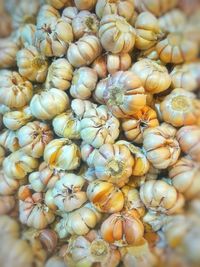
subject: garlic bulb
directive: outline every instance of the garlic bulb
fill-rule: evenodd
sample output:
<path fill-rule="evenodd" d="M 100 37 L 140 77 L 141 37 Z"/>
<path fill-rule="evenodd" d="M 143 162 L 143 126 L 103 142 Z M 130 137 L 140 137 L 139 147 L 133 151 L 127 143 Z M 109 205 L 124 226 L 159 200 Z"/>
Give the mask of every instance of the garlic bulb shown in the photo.
<path fill-rule="evenodd" d="M 109 77 L 106 78 L 101 80 L 97 83 L 95 90 L 93 94 L 93 97 L 95 101 L 96 102 L 100 104 L 104 104 L 105 105 L 106 103 L 104 99 L 104 92 L 106 91 L 107 85 L 107 84 Z"/>
<path fill-rule="evenodd" d="M 2 169 L 0 172 L 0 195 L 14 195 L 15 193 L 18 189 L 20 185 L 20 181 L 15 179 L 13 179 L 5 175 L 5 174 Z"/>
<path fill-rule="evenodd" d="M 134 165 L 134 160 L 129 150 L 125 145 L 121 144 L 103 144 L 96 152 L 93 158 L 93 163 L 95 171 L 95 175 L 101 180 L 107 181 L 112 183 L 120 187 L 124 185 L 128 180 L 132 173 L 133 163 Z"/>
<path fill-rule="evenodd" d="M 28 179 L 32 189 L 37 192 L 45 192 L 49 189 L 53 188 L 53 187 L 56 182 L 56 181 L 60 179 L 61 174 L 55 170 L 51 170 L 45 162 L 42 162 L 39 167 L 38 170 L 38 171 L 33 172 L 29 175 Z"/>
<path fill-rule="evenodd" d="M 56 88 L 62 90 L 67 90 L 70 86 L 73 75 L 73 69 L 70 63 L 64 58 L 59 58 L 61 59 L 57 59 L 52 62 L 48 69 L 47 80 L 46 78 L 45 86 L 47 89 Z"/>
<path fill-rule="evenodd" d="M 33 88 L 31 83 L 25 78 L 21 76 L 18 72 L 6 70 L 2 70 L 0 73 L 0 102 L 5 105 L 6 105 L 10 108 L 21 108 L 28 104 L 32 97 L 33 93 Z"/>
<path fill-rule="evenodd" d="M 176 6 L 178 0 L 174 0 L 168 1 L 167 2 L 164 0 L 150 0 L 152 1 L 146 0 L 135 0 L 135 5 L 137 10 L 140 11 L 148 11 L 152 13 L 157 16 L 159 16 Z"/>
<path fill-rule="evenodd" d="M 3 129 L 5 130 L 1 131 L 0 136 L 0 145 L 7 150 L 11 151 L 12 152 L 16 151 L 20 148 L 19 143 L 18 136 L 17 138 L 17 133 L 14 131 L 9 130 L 7 129 Z"/>
<path fill-rule="evenodd" d="M 47 164 L 52 168 L 54 168 L 58 170 L 68 170 L 68 171 L 76 169 L 80 164 L 80 151 L 77 145 L 69 140 L 65 138 L 61 138 L 59 139 L 55 139 L 50 142 L 45 148 L 44 153 L 44 159 Z"/>
<path fill-rule="evenodd" d="M 200 127 L 195 125 L 193 126 L 185 126 L 179 129 L 179 130 L 177 133 L 177 139 L 180 145 L 182 151 L 189 154 L 193 159 L 199 162 L 200 160 Z"/>
<path fill-rule="evenodd" d="M 4 38 L 6 39 L 0 39 L 0 68 L 8 68 L 15 67 L 16 65 L 16 55 L 19 49 L 18 45 L 10 39 L 8 38 Z"/>
<path fill-rule="evenodd" d="M 19 150 L 17 151 L 12 153 L 8 156 L 5 159 L 3 163 L 3 170 L 7 176 L 14 179 L 18 179 L 20 180 L 25 178 L 27 174 L 35 170 L 38 166 L 38 160 L 32 157 L 27 155 L 23 150 Z"/>
<path fill-rule="evenodd" d="M 76 42 L 70 44 L 67 53 L 67 58 L 72 65 L 72 66 L 77 67 L 79 67 L 89 65 L 99 56 L 102 50 L 102 48 L 99 40 L 96 36 L 92 35 L 87 35 L 82 37 Z"/>
<path fill-rule="evenodd" d="M 119 53 L 125 53 L 129 52 L 133 49 L 135 42 L 135 34 L 136 36 L 135 30 L 123 17 L 116 15 L 105 15 L 100 22 L 99 35 L 101 43 L 103 47 L 106 51 L 114 53 L 114 54 Z"/>
<path fill-rule="evenodd" d="M 25 107 L 21 109 L 16 111 L 12 111 L 6 112 L 3 116 L 3 122 L 5 126 L 9 129 L 14 131 L 17 130 L 23 126 L 27 123 L 31 121 L 33 118 L 32 114 L 31 114 L 29 106 L 25 106 Z"/>
<path fill-rule="evenodd" d="M 193 60 L 197 58 L 198 52 L 198 44 L 188 39 L 181 33 L 175 32 L 177 33 L 172 33 L 168 34 L 166 38 L 159 42 L 156 46 L 157 53 L 159 54 L 159 58 L 165 63 L 169 63 L 178 64 L 189 61 Z"/>
<path fill-rule="evenodd" d="M 114 142 L 117 138 L 119 134 L 119 122 L 108 110 L 106 106 L 102 105 L 100 107 L 88 109 L 85 113 L 80 125 L 81 128 L 80 133 L 82 140 L 88 144 L 90 144 L 96 148 L 97 148 L 104 144 L 105 143 L 114 143 Z"/>
<path fill-rule="evenodd" d="M 200 234 L 199 231 L 199 217 L 197 216 L 190 216 L 186 215 L 184 216 L 176 216 L 170 218 L 169 221 L 164 229 L 165 237 L 169 246 L 179 253 L 180 253 L 182 257 L 186 257 L 191 264 L 198 264 L 200 260 L 199 253 L 199 246 L 200 248 L 199 239 Z"/>
<path fill-rule="evenodd" d="M 92 34 L 96 35 L 98 33 L 99 23 L 99 22 L 96 15 L 86 10 L 82 10 L 84 11 L 81 11 L 73 18 L 72 23 L 72 27 L 75 38 L 78 39 L 82 37 L 86 34 Z"/>
<path fill-rule="evenodd" d="M 54 118 L 52 122 L 54 131 L 59 137 L 62 137 L 70 139 L 80 139 L 80 121 L 71 110 L 68 110 L 64 113 L 62 113 Z"/>
<path fill-rule="evenodd" d="M 185 157 L 182 157 L 170 168 L 169 173 L 169 177 L 170 179 L 171 177 L 173 186 L 181 193 L 183 193 L 183 194 L 186 199 L 190 199 L 195 197 L 199 194 L 200 190 L 200 183 L 199 178 L 200 172 L 199 163 L 195 162 L 189 158 Z"/>
<path fill-rule="evenodd" d="M 71 24 L 73 19 L 76 17 L 79 11 L 78 10 L 75 6 L 71 6 L 64 8 L 62 12 L 62 19 Z"/>
<path fill-rule="evenodd" d="M 33 227 L 37 229 L 44 229 L 46 226 L 54 221 L 55 217 L 52 211 L 44 204 L 43 203 L 43 197 L 41 193 L 34 193 L 33 195 L 28 197 L 24 200 L 20 200 L 19 203 L 19 213 L 20 211 L 19 217 L 20 221 L 30 227 Z"/>
<path fill-rule="evenodd" d="M 85 193 L 83 189 L 85 182 L 85 180 L 80 176 L 76 175 L 72 173 L 68 173 L 68 174 L 62 176 L 55 184 L 52 190 L 52 194 L 54 201 L 55 205 L 62 211 L 69 212 L 81 207 L 87 200 L 86 191 Z"/>
<path fill-rule="evenodd" d="M 140 148 L 133 145 L 133 144 L 123 140 L 120 140 L 115 144 L 119 144 L 124 145 L 128 148 L 131 153 L 132 156 L 134 160 L 134 163 L 132 169 L 132 175 L 135 176 L 142 176 L 146 174 L 149 170 L 150 166 L 150 164 L 146 156 L 144 150 Z"/>
<path fill-rule="evenodd" d="M 111 111 L 116 117 L 121 118 L 126 117 L 133 114 L 137 111 L 144 107 L 146 103 L 146 97 L 144 89 L 140 80 L 137 76 L 130 71 L 119 71 L 114 74 L 108 78 L 106 87 L 103 93 L 103 98 L 106 104 Z"/>
<path fill-rule="evenodd" d="M 142 223 L 135 215 L 135 213 L 130 211 L 131 212 L 115 213 L 111 215 L 102 223 L 101 228 L 101 234 L 104 240 L 115 245 L 120 247 L 129 245 L 133 245 L 140 241 L 141 241 L 142 238 L 144 233 L 144 227 Z"/>
<path fill-rule="evenodd" d="M 74 71 L 73 76 L 72 83 L 70 89 L 70 93 L 72 97 L 82 99 L 82 100 L 89 99 L 91 95 L 93 90 L 95 89 L 98 77 L 96 71 L 88 67 L 82 67 Z"/>
<path fill-rule="evenodd" d="M 23 1 L 20 1 L 15 10 L 13 16 L 13 25 L 14 29 L 16 29 L 28 23 L 30 23 L 35 24 L 36 20 L 36 16 L 40 6 L 39 0 L 34 1 L 29 3 L 25 0 L 21 0 Z"/>
<path fill-rule="evenodd" d="M 107 15 L 115 14 L 123 17 L 128 21 L 130 20 L 134 13 L 134 1 L 130 0 L 111 1 L 109 0 L 97 0 L 95 11 L 98 17 L 101 18 Z"/>
<path fill-rule="evenodd" d="M 145 213 L 145 209 L 144 205 L 141 200 L 140 198 L 139 191 L 135 188 L 132 187 L 128 185 L 126 185 L 121 188 L 123 189 L 121 189 L 124 195 L 125 202 L 124 203 L 124 209 L 128 211 L 133 210 L 137 212 L 138 214 L 138 216 L 143 216 Z"/>
<path fill-rule="evenodd" d="M 121 70 L 124 71 L 129 69 L 131 65 L 131 58 L 129 54 L 127 53 L 114 54 L 110 53 L 107 53 L 100 56 L 93 62 L 92 67 L 97 73 L 100 79 L 101 78 L 106 78 L 109 72 L 109 74 L 113 74 L 116 72 Z"/>
<path fill-rule="evenodd" d="M 53 133 L 50 128 L 48 124 L 37 121 L 33 121 L 28 123 L 22 127 L 18 130 L 17 135 L 19 142 L 20 147 L 29 155 L 35 158 L 40 158 L 43 154 L 45 147 L 53 138 Z"/>
<path fill-rule="evenodd" d="M 137 75 L 140 79 L 145 90 L 153 94 L 159 93 L 168 89 L 171 83 L 171 78 L 166 67 L 162 65 L 161 65 L 154 61 L 146 58 L 136 62 L 131 68 L 131 71 Z"/>
<path fill-rule="evenodd" d="M 54 57 L 52 56 L 60 57 L 64 56 L 64 55 L 67 51 L 69 44 L 69 43 L 73 41 L 73 34 L 71 25 L 62 19 L 58 19 L 52 18 L 47 22 L 44 21 L 42 25 L 38 25 L 37 27 L 36 34 L 36 46 L 38 47 L 42 54 L 48 57 Z"/>
<path fill-rule="evenodd" d="M 179 65 L 175 66 L 170 74 L 172 80 L 171 87 L 174 88 L 182 88 L 188 91 L 193 91 L 197 89 L 198 85 L 197 79 L 196 78 L 189 66 L 186 64 L 182 64 L 184 65 Z"/>
<path fill-rule="evenodd" d="M 94 231 L 91 231 L 85 236 L 72 237 L 69 241 L 69 243 L 66 251 L 65 252 L 64 259 L 67 266 L 78 266 L 93 267 L 91 266 L 97 263 L 100 267 L 106 266 L 111 267 L 116 267 L 119 263 L 121 258 L 120 253 L 117 249 L 113 247 L 99 236 L 99 234 Z M 92 238 L 90 236 L 91 234 Z"/>
<path fill-rule="evenodd" d="M 59 19 L 60 18 L 60 14 L 58 10 L 51 5 L 45 4 L 44 6 L 43 4 L 39 10 L 37 17 L 37 24 L 36 22 L 37 27 L 41 27 L 45 23 L 50 23 L 53 19 L 54 21 Z"/>
<path fill-rule="evenodd" d="M 147 106 L 144 106 L 142 109 L 136 112 L 132 115 L 131 114 L 131 118 L 123 119 L 122 124 L 122 128 L 127 139 L 134 142 L 139 144 L 143 142 L 143 133 L 145 129 L 151 128 L 155 127 L 159 125 L 159 121 L 158 121 L 156 112 L 151 108 Z"/>
<path fill-rule="evenodd" d="M 187 20 L 185 13 L 178 9 L 174 9 L 168 12 L 163 15 L 158 19 L 161 30 L 168 33 L 171 32 L 179 32 L 184 31 L 184 30 L 186 26 L 186 18 Z"/>
<path fill-rule="evenodd" d="M 77 118 L 77 119 L 81 120 L 84 116 L 86 112 L 90 109 L 98 108 L 96 107 L 98 106 L 94 103 L 88 100 L 74 99 L 71 102 L 71 108 L 74 113 L 74 114 Z"/>
<path fill-rule="evenodd" d="M 147 158 L 154 167 L 160 169 L 164 169 L 176 163 L 180 154 L 180 149 L 178 141 L 176 139 L 176 129 L 172 126 L 166 123 L 164 123 L 159 126 L 145 130 L 144 133 L 143 137 L 144 137 L 143 145 L 146 152 Z"/>
<path fill-rule="evenodd" d="M 24 25 L 20 30 L 19 28 L 20 32 L 20 41 L 23 47 L 30 46 L 34 46 L 35 42 L 35 38 L 36 26 L 33 24 L 28 24 Z"/>
<path fill-rule="evenodd" d="M 42 91 L 39 93 L 35 94 L 31 100 L 30 105 L 31 113 L 37 118 L 43 120 L 49 120 L 53 118 L 57 115 L 61 113 L 66 109 L 68 108 L 69 104 L 69 99 L 66 93 L 58 89 L 52 88 L 50 90 L 46 91 Z"/>
<path fill-rule="evenodd" d="M 166 96 L 160 105 L 160 110 L 164 121 L 169 123 L 173 125 L 173 126 L 180 127 L 186 125 L 191 125 L 196 123 L 197 119 L 197 115 L 200 114 L 200 104 L 199 107 L 195 104 L 199 104 L 196 101 L 195 97 L 197 97 L 192 93 L 180 88 L 178 88 L 173 90 L 170 94 Z"/>
<path fill-rule="evenodd" d="M 4 195 L 5 196 L 0 196 L 0 216 L 8 214 L 14 209 L 15 205 L 15 198 L 14 196 L 10 196 Z"/>
<path fill-rule="evenodd" d="M 92 207 L 90 203 L 86 204 L 82 207 L 70 213 L 67 213 L 66 216 L 61 219 L 55 227 L 55 229 L 57 232 L 60 238 L 63 238 L 69 236 L 69 234 L 76 235 L 83 235 L 87 234 L 90 230 L 94 228 L 99 221 L 100 221 L 102 216 L 100 212 L 99 212 L 93 207 Z"/>
<path fill-rule="evenodd" d="M 122 210 L 124 203 L 124 197 L 122 193 L 119 188 L 118 188 L 110 182 L 101 181 L 99 180 L 95 180 L 88 185 L 87 190 L 87 195 L 89 199 L 98 211 L 105 213 L 114 213 Z"/>
<path fill-rule="evenodd" d="M 137 17 L 135 22 L 136 36 L 135 44 L 136 48 L 140 49 L 141 50 L 145 50 L 150 48 L 156 44 L 161 35 L 161 31 L 159 26 L 159 22 L 155 16 L 152 13 L 148 12 L 141 12 Z"/>
<path fill-rule="evenodd" d="M 172 214 L 180 211 L 184 204 L 184 199 L 182 195 L 176 191 L 175 187 L 162 180 L 149 180 L 151 181 L 146 181 L 140 188 L 140 197 L 145 206 L 149 209 L 153 211 L 169 214 Z"/>
<path fill-rule="evenodd" d="M 19 50 L 19 51 L 16 56 L 17 64 L 19 72 L 21 75 L 31 81 L 39 82 L 40 83 L 44 82 L 47 74 L 48 67 L 48 63 L 44 56 L 41 54 L 39 52 L 34 46 L 26 46 L 26 48 Z"/>

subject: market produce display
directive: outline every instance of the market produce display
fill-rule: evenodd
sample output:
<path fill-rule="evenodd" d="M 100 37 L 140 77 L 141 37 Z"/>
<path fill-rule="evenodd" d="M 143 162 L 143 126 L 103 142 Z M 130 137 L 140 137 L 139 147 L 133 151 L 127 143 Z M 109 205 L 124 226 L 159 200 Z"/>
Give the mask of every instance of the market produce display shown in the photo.
<path fill-rule="evenodd" d="M 186 267 L 200 267 L 200 41 L 200 0 L 5 0 L 0 0 L 0 267 Z"/>

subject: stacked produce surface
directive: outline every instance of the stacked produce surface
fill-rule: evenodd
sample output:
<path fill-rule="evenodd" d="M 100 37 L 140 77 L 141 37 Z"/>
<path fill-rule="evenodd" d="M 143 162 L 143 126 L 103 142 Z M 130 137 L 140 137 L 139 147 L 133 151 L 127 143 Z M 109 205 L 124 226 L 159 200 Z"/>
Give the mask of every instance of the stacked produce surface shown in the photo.
<path fill-rule="evenodd" d="M 200 0 L 4 0 L 0 0 L 0 267 L 200 267 Z"/>

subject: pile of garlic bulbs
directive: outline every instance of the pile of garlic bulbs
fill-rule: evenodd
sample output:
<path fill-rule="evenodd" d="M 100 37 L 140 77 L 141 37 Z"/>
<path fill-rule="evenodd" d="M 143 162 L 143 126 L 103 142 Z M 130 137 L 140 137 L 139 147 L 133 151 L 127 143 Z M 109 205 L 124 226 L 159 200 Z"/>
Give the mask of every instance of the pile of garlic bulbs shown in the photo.
<path fill-rule="evenodd" d="M 1 242 L 0 259 L 1 267 L 102 267 L 130 267 L 191 266 L 196 267 L 200 265 L 200 112 L 200 4 L 197 0 L 35 0 L 0 0 L 0 57 L 0 238 Z"/>

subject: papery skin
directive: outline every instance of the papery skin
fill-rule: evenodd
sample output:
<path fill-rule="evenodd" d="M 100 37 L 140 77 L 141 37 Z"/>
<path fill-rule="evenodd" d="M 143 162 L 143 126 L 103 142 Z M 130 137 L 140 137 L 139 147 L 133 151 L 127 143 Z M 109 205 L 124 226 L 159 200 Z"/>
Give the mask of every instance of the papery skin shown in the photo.
<path fill-rule="evenodd" d="M 110 110 L 117 118 L 123 118 L 133 114 L 137 111 L 144 107 L 146 103 L 146 98 L 145 91 L 139 78 L 139 77 L 130 71 L 119 71 L 109 77 L 106 84 L 105 89 L 103 92 L 103 99 Z"/>
<path fill-rule="evenodd" d="M 119 213 L 115 213 L 111 215 L 102 223 L 101 228 L 101 234 L 104 240 L 117 246 L 121 247 L 129 245 L 133 245 L 141 241 L 142 238 L 144 233 L 144 227 L 142 223 L 135 215 L 135 213 L 130 211 L 130 212 Z"/>
<path fill-rule="evenodd" d="M 89 36 L 86 35 L 79 39 L 77 42 L 73 43 L 70 44 L 67 53 L 67 58 L 69 62 L 70 62 L 72 66 L 77 67 L 86 66 L 91 64 L 101 53 L 102 49 L 99 39 L 95 36 L 93 35 Z"/>
<path fill-rule="evenodd" d="M 20 221 L 30 227 L 33 227 L 37 229 L 43 229 L 47 227 L 47 225 L 53 222 L 55 218 L 55 216 L 51 210 L 43 203 L 43 195 L 40 193 L 34 193 L 34 194 L 22 200 L 19 201 L 19 209 L 20 213 L 19 215 Z"/>
<path fill-rule="evenodd" d="M 67 213 L 65 217 L 63 217 L 60 221 L 55 227 L 55 229 L 58 234 L 60 238 L 68 237 L 70 234 L 74 235 L 83 235 L 87 234 L 90 230 L 91 229 L 95 228 L 96 224 L 101 221 L 102 215 L 102 214 L 95 209 L 89 202 L 82 207 L 70 213 Z"/>
<path fill-rule="evenodd" d="M 171 87 L 174 88 L 182 88 L 188 91 L 194 91 L 198 86 L 197 78 L 195 76 L 190 68 L 190 64 L 189 66 L 187 63 L 185 64 L 175 66 L 170 74 L 172 80 Z"/>
<path fill-rule="evenodd" d="M 176 188 L 162 180 L 152 180 L 145 182 L 140 188 L 140 197 L 145 206 L 149 209 L 155 211 L 167 214 L 172 214 L 179 211 L 183 207 L 184 203 L 184 198 L 181 194 L 176 191 Z"/>
<path fill-rule="evenodd" d="M 97 35 L 99 26 L 99 21 L 96 15 L 96 14 L 90 12 L 86 10 L 82 10 L 84 11 L 81 11 L 73 18 L 72 23 L 72 27 L 75 38 L 78 39 L 85 35 L 90 35 L 92 34 Z"/>
<path fill-rule="evenodd" d="M 17 130 L 32 120 L 33 120 L 33 117 L 30 110 L 29 106 L 25 106 L 25 107 L 21 109 L 16 111 L 12 111 L 6 112 L 3 116 L 3 122 L 5 126 L 9 129 L 14 131 Z"/>
<path fill-rule="evenodd" d="M 11 68 L 16 66 L 16 55 L 19 49 L 18 45 L 14 42 L 13 41 L 12 39 L 8 38 L 4 38 L 0 39 L 0 67 L 1 69 L 6 68 Z"/>
<path fill-rule="evenodd" d="M 41 25 L 37 25 L 36 36 L 36 43 L 37 49 L 38 47 L 41 52 L 41 53 L 47 57 L 52 57 L 54 56 L 59 57 L 63 57 L 67 51 L 69 44 L 69 43 L 73 41 L 73 34 L 71 25 L 62 19 L 61 18 L 57 19 L 55 18 L 50 19 L 46 24 L 45 22 Z M 66 33 L 68 34 L 63 34 Z"/>
<path fill-rule="evenodd" d="M 135 46 L 139 49 L 141 50 L 145 50 L 150 48 L 155 45 L 162 34 L 162 33 L 159 26 L 159 22 L 155 16 L 152 13 L 148 12 L 141 12 L 137 17 L 135 22 L 136 36 Z"/>
<path fill-rule="evenodd" d="M 48 67 L 48 63 L 45 57 L 41 54 L 39 52 L 34 46 L 26 46 L 26 48 L 19 50 L 16 56 L 18 69 L 20 74 L 24 77 L 31 81 L 35 81 L 40 83 L 44 82 L 47 74 Z"/>
<path fill-rule="evenodd" d="M 32 85 L 27 79 L 23 77 L 17 72 L 15 71 L 4 70 L 0 71 L 0 99 L 1 103 L 6 105 L 10 108 L 21 108 L 28 104 L 31 99 L 33 95 L 33 87 Z"/>
<path fill-rule="evenodd" d="M 16 131 L 14 131 L 7 129 L 3 129 L 5 130 L 1 131 L 0 136 L 0 144 L 3 148 L 12 152 L 14 152 L 18 150 L 20 148 L 19 143 L 19 142 Z"/>
<path fill-rule="evenodd" d="M 88 67 L 82 67 L 74 71 L 73 76 L 72 83 L 70 89 L 70 93 L 72 97 L 80 99 L 85 100 L 90 98 L 93 90 L 95 89 L 97 81 L 97 75 L 96 71 Z"/>
<path fill-rule="evenodd" d="M 38 94 L 35 94 L 31 100 L 30 104 L 30 108 L 33 115 L 37 118 L 43 120 L 48 120 L 52 119 L 57 115 L 64 111 L 69 105 L 69 99 L 66 93 L 58 89 L 52 88 L 47 91 L 42 91 Z"/>
<path fill-rule="evenodd" d="M 77 145 L 69 140 L 70 139 L 63 138 L 59 138 L 61 139 L 55 139 L 50 142 L 45 148 L 44 153 L 44 159 L 47 164 L 52 168 L 54 168 L 58 170 L 73 170 L 77 168 L 80 164 L 80 151 Z"/>
<path fill-rule="evenodd" d="M 19 129 L 17 133 L 18 138 L 20 147 L 24 150 L 27 154 L 36 158 L 40 158 L 43 155 L 45 147 L 53 138 L 53 133 L 48 124 L 37 121 L 33 121 L 28 123 L 24 126 Z"/>
<path fill-rule="evenodd" d="M 178 64 L 190 61 L 196 59 L 198 54 L 198 46 L 197 42 L 194 42 L 184 37 L 183 33 L 169 33 L 166 38 L 157 43 L 156 48 L 158 54 L 162 62 L 167 63 Z M 173 48 L 176 47 L 176 49 Z"/>
<path fill-rule="evenodd" d="M 131 58 L 129 53 L 111 54 L 113 53 L 106 53 L 102 55 L 101 55 L 93 62 L 92 67 L 97 73 L 100 79 L 101 78 L 106 78 L 108 74 L 113 74 L 118 71 L 121 71 L 119 70 L 125 71 L 129 69 L 131 65 Z"/>
<path fill-rule="evenodd" d="M 145 90 L 153 94 L 159 93 L 168 89 L 171 83 L 171 78 L 166 67 L 162 65 L 161 65 L 154 61 L 150 59 L 145 58 L 138 61 L 132 65 L 131 70 L 134 73 L 139 77 Z"/>
<path fill-rule="evenodd" d="M 93 163 L 95 171 L 95 173 L 98 179 L 110 182 L 115 184 L 120 187 L 124 185 L 128 180 L 132 173 L 133 163 L 134 165 L 134 159 L 131 154 L 129 150 L 125 145 L 115 144 L 105 144 L 98 149 L 93 158 Z"/>
<path fill-rule="evenodd" d="M 30 183 L 33 190 L 37 192 L 46 192 L 47 190 L 52 188 L 58 179 L 60 179 L 60 175 L 61 177 L 62 173 L 60 173 L 55 170 L 51 170 L 48 165 L 44 162 L 42 162 L 39 167 L 37 171 L 31 173 L 28 178 Z"/>
<path fill-rule="evenodd" d="M 129 52 L 133 49 L 135 42 L 135 34 L 136 36 L 135 30 L 123 17 L 116 15 L 105 15 L 100 22 L 99 35 L 101 43 L 103 47 L 106 51 L 114 53 L 114 54 L 119 53 L 125 53 Z"/>
<path fill-rule="evenodd" d="M 186 199 L 190 199 L 194 198 L 199 195 L 200 189 L 200 183 L 199 178 L 200 172 L 199 163 L 195 162 L 188 157 L 181 157 L 169 170 L 169 177 L 170 179 L 171 177 L 173 186 L 180 192 L 183 193 L 183 194 Z"/>
<path fill-rule="evenodd" d="M 105 213 L 114 213 L 122 210 L 124 203 L 124 197 L 122 193 L 119 188 L 118 188 L 114 185 L 112 183 L 99 180 L 95 180 L 88 185 L 87 190 L 87 194 L 88 198 L 93 204 L 98 211 Z"/>
<path fill-rule="evenodd" d="M 176 138 L 176 129 L 172 126 L 171 125 L 166 123 L 162 123 L 161 125 L 153 128 L 150 128 L 144 131 L 144 135 L 142 136 L 144 137 L 143 146 L 146 153 L 147 158 L 154 167 L 160 169 L 164 169 L 172 165 L 177 161 L 181 151 L 179 144 Z"/>
<path fill-rule="evenodd" d="M 85 113 L 80 125 L 81 128 L 80 133 L 82 140 L 86 142 L 88 144 L 90 144 L 96 148 L 98 148 L 105 143 L 114 143 L 114 142 L 117 138 L 119 134 L 119 123 L 118 119 L 113 116 L 109 111 L 105 105 L 98 106 L 100 107 L 88 109 Z"/>
<path fill-rule="evenodd" d="M 49 67 L 48 70 L 47 79 L 46 77 L 45 85 L 47 89 L 51 89 L 53 87 L 64 91 L 68 89 L 70 87 L 72 78 L 73 76 L 73 69 L 70 63 L 65 58 L 61 58 L 53 61 Z"/>
<path fill-rule="evenodd" d="M 85 192 L 83 188 L 85 183 L 85 180 L 80 176 L 76 175 L 72 173 L 67 173 L 69 174 L 64 175 L 57 181 L 52 189 L 52 194 L 54 201 L 54 202 L 59 209 L 59 210 L 67 212 L 70 212 L 76 209 L 81 207 L 87 200 L 86 192 Z"/>
<path fill-rule="evenodd" d="M 38 159 L 36 159 L 32 157 L 27 155 L 24 151 L 20 149 L 20 150 L 17 151 L 12 153 L 8 156 L 5 159 L 3 163 L 3 169 L 6 175 L 11 178 L 20 180 L 25 178 L 27 174 L 33 171 L 37 168 L 39 164 Z"/>
<path fill-rule="evenodd" d="M 102 0 L 98 0 L 96 4 L 95 11 L 98 17 L 101 18 L 107 15 L 114 14 L 124 17 L 128 22 L 130 20 L 134 13 L 134 1 L 130 0 L 122 1 L 116 1 Z"/>
<path fill-rule="evenodd" d="M 111 267 L 111 266 L 115 267 L 117 266 L 119 262 L 121 257 L 119 251 L 113 246 L 104 241 L 96 230 L 91 230 L 86 236 L 72 237 L 69 241 L 68 247 L 65 249 L 64 253 L 65 253 L 64 257 L 65 263 L 69 266 L 75 266 L 73 265 L 91 267 L 92 265 L 96 263 L 101 267 L 106 266 L 104 265 Z"/>
<path fill-rule="evenodd" d="M 130 118 L 124 119 L 123 118 L 122 124 L 122 128 L 127 139 L 134 142 L 139 144 L 143 142 L 143 133 L 145 129 L 152 128 L 159 125 L 159 123 L 156 112 L 151 108 L 147 106 L 144 106 L 142 109 L 130 116 Z"/>
<path fill-rule="evenodd" d="M 197 118 L 200 113 L 200 102 L 197 100 L 195 95 L 191 92 L 189 92 L 181 88 L 175 88 L 171 93 L 167 95 L 161 103 L 160 106 L 160 110 L 164 121 L 171 124 L 176 127 L 180 127 L 186 125 L 192 125 L 196 123 L 197 122 Z"/>
<path fill-rule="evenodd" d="M 141 12 L 142 11 L 148 11 L 159 17 L 159 16 L 176 6 L 176 5 L 178 1 L 176 0 L 172 0 L 169 2 L 165 2 L 165 0 L 158 0 L 160 1 L 154 0 L 151 1 L 147 0 L 135 0 L 135 6 L 137 10 Z"/>

